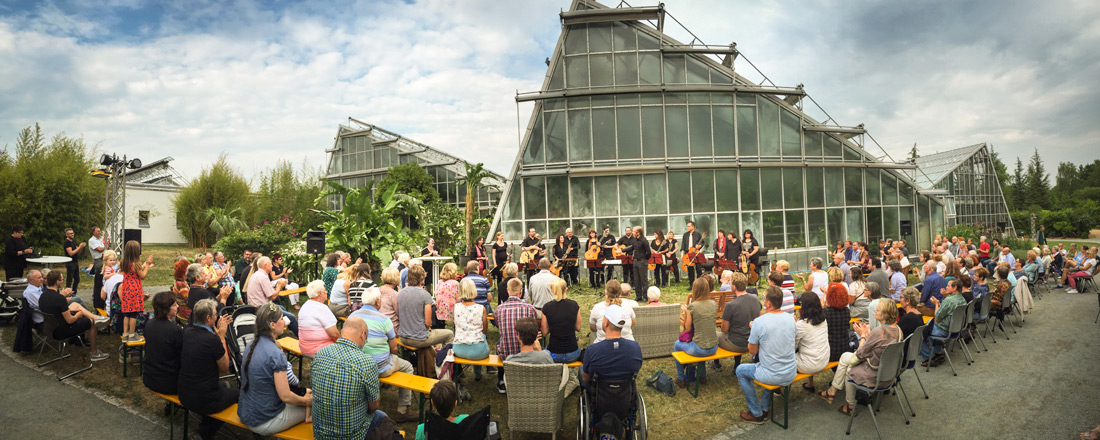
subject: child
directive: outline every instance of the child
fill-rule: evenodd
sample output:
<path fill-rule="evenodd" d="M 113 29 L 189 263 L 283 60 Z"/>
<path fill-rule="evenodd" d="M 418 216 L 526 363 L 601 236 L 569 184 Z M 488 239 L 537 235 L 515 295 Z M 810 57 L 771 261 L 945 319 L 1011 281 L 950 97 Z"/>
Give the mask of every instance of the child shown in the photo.
<path fill-rule="evenodd" d="M 120 270 L 124 277 L 122 284 L 119 288 L 119 293 L 122 306 L 122 313 L 124 320 L 122 342 L 143 342 L 144 338 L 136 333 L 137 315 L 145 310 L 144 304 L 147 297 L 143 290 L 142 280 L 146 277 L 148 270 L 154 266 L 152 256 L 148 257 L 140 266 L 137 262 L 140 258 L 141 252 L 141 245 L 136 241 L 126 241 L 123 252 L 123 259 Z"/>
<path fill-rule="evenodd" d="M 457 387 L 454 382 L 447 380 L 439 380 L 432 388 L 429 395 L 433 407 L 438 414 L 453 423 L 459 423 L 468 416 L 465 414 L 455 416 L 452 414 L 458 402 L 458 394 Z M 426 440 L 425 428 L 425 424 L 422 423 L 417 426 L 415 440 Z"/>

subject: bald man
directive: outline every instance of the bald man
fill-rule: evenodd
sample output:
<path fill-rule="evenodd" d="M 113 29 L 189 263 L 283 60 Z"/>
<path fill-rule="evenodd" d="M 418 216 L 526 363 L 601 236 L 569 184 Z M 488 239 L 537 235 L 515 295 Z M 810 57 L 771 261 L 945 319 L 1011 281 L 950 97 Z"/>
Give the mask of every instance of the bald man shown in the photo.
<path fill-rule="evenodd" d="M 334 343 L 320 349 L 316 354 L 311 369 L 313 392 L 312 415 L 315 435 L 319 438 L 367 438 L 375 429 L 382 429 L 387 433 L 396 432 L 396 425 L 385 413 L 378 409 L 380 401 L 378 374 L 375 362 L 361 350 L 367 339 L 368 326 L 363 319 L 352 315 L 345 323 L 341 332 L 341 338 Z"/>

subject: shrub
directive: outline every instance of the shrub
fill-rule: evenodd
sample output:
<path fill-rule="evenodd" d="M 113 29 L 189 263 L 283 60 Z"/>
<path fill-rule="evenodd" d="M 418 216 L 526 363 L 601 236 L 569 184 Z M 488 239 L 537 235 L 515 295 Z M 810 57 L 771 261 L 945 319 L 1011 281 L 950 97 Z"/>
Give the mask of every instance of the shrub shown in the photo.
<path fill-rule="evenodd" d="M 299 234 L 291 224 L 288 216 L 283 219 L 254 226 L 250 229 L 229 234 L 217 242 L 214 247 L 228 255 L 241 255 L 246 248 L 269 256 L 291 242 L 299 239 Z"/>
<path fill-rule="evenodd" d="M 214 232 L 204 214 L 210 208 L 232 209 L 242 207 L 249 194 L 249 184 L 230 164 L 224 154 L 208 168 L 203 170 L 199 178 L 194 179 L 181 189 L 174 202 L 178 229 L 192 247 L 204 247 L 217 240 Z"/>

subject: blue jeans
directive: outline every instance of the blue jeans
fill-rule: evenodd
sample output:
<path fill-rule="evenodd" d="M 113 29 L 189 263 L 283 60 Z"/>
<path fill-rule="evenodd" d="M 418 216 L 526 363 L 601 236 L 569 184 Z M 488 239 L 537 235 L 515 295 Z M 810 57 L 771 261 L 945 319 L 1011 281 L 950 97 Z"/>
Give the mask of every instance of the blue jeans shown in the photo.
<path fill-rule="evenodd" d="M 364 439 L 369 438 L 374 430 L 381 422 L 385 418 L 389 416 L 381 410 L 375 410 L 371 421 L 368 427 L 366 435 Z"/>
<path fill-rule="evenodd" d="M 489 348 L 486 341 L 484 340 L 476 344 L 453 344 L 452 349 L 456 357 L 473 360 L 477 360 L 486 359 L 489 355 Z M 482 368 L 481 366 L 474 366 L 473 368 L 476 377 L 480 377 Z"/>
<path fill-rule="evenodd" d="M 925 340 L 920 349 L 920 355 L 925 361 L 930 360 L 932 356 L 942 351 L 942 346 L 935 347 L 935 352 L 932 351 L 934 347 L 930 338 L 926 336 Z M 931 336 L 940 337 L 947 337 L 949 333 L 945 330 L 941 330 L 938 326 L 932 326 Z"/>
<path fill-rule="evenodd" d="M 581 351 L 578 347 L 578 349 L 572 352 L 566 353 L 553 353 L 548 350 L 543 350 L 551 356 L 555 363 L 560 363 L 567 364 L 578 360 L 580 356 Z"/>
<path fill-rule="evenodd" d="M 754 363 L 741 363 L 736 370 L 736 375 L 746 400 L 746 404 L 750 412 L 756 417 L 762 416 L 764 411 L 770 407 L 772 396 L 772 391 L 765 389 L 762 398 L 758 400 L 754 383 L 754 379 L 764 383 L 783 386 L 789 385 L 793 380 L 798 371 L 791 370 L 790 374 L 778 375 L 772 374 L 764 370 L 758 370 L 758 364 Z"/>
<path fill-rule="evenodd" d="M 284 307 L 280 305 L 281 313 L 290 320 L 290 324 L 286 327 L 294 333 L 295 337 L 298 337 L 298 321 L 295 315 L 287 311 Z"/>
<path fill-rule="evenodd" d="M 698 378 L 706 378 L 706 367 L 705 362 L 701 362 L 685 365 L 675 361 L 677 370 L 677 379 L 692 382 L 696 380 L 696 365 L 698 365 Z M 692 356 L 699 357 L 703 357 L 712 355 L 716 353 L 718 346 L 716 345 L 709 349 L 702 349 L 694 342 L 684 342 L 677 340 L 674 346 L 674 351 L 682 351 Z"/>

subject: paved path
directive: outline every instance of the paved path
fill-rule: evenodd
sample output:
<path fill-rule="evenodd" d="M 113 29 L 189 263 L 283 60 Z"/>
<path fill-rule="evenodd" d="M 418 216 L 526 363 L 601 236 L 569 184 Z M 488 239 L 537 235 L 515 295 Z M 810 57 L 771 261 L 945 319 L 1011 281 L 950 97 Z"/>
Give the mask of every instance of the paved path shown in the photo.
<path fill-rule="evenodd" d="M 1036 308 L 1027 316 L 1022 328 L 1007 341 L 998 333 L 997 344 L 986 338 L 989 351 L 974 354 L 976 362 L 967 367 L 960 349 L 953 356 L 958 377 L 953 377 L 946 363 L 926 374 L 922 368 L 919 373 L 931 399 L 925 400 L 911 372 L 904 373 L 903 383 L 917 414 L 906 427 L 895 396 L 886 396 L 877 418 L 884 438 L 921 439 L 974 439 L 997 438 L 1030 439 L 1077 439 L 1077 434 L 1100 424 L 1100 405 L 1096 399 L 1100 386 L 1100 324 L 1094 324 L 1098 309 L 1097 294 L 1067 294 L 1057 291 L 1035 302 Z M 790 429 L 786 431 L 770 423 L 758 426 L 739 424 L 714 439 L 763 439 L 781 435 L 793 438 L 875 438 L 874 426 L 864 406 L 855 419 L 851 436 L 843 435 L 849 418 L 837 412 L 844 395 L 832 406 L 802 390 L 796 384 L 791 409 Z"/>

